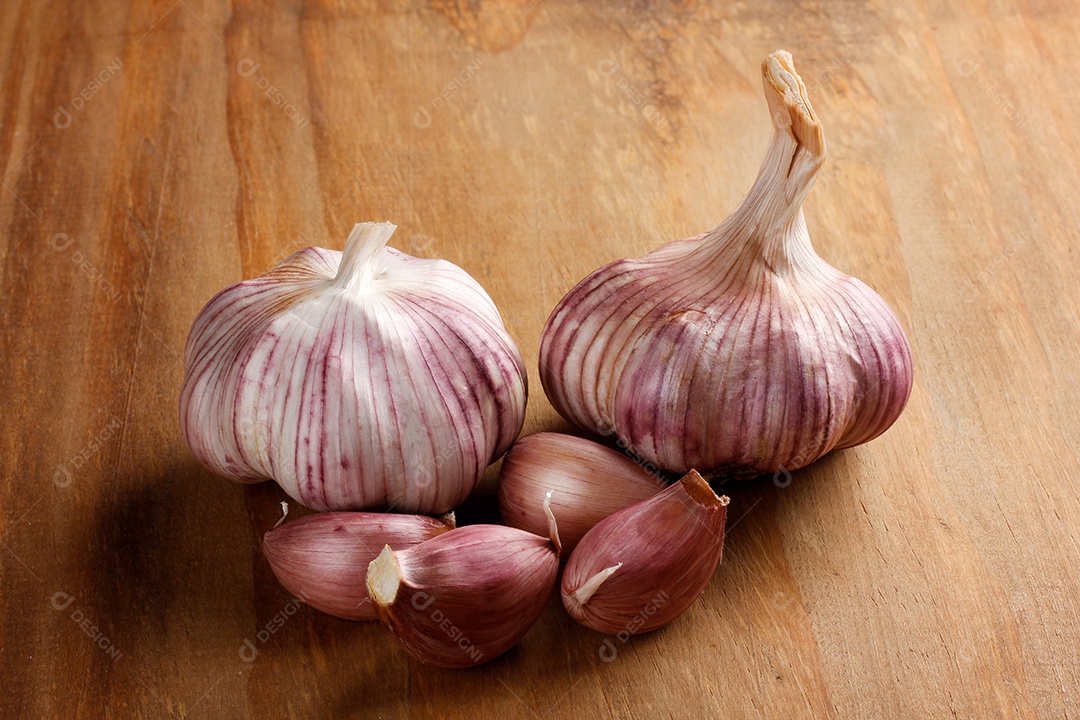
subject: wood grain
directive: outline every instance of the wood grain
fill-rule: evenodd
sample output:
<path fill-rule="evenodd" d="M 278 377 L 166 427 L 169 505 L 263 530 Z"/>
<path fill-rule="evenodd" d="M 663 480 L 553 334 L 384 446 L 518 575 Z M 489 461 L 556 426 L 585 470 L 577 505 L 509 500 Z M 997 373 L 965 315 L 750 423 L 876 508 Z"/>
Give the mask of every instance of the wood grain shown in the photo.
<path fill-rule="evenodd" d="M 0 699 L 2 717 L 634 717 L 884 717 L 1059 718 L 1080 716 L 1080 506 L 1075 476 L 1080 418 L 1078 255 L 1080 167 L 1075 8 L 1064 1 L 934 4 L 913 0 L 795 4 L 587 3 L 547 0 L 320 3 L 183 0 L 45 4 L 24 0 L 0 5 L 0 221 L 0 354 L 0 658 L 9 675 Z M 197 310 L 221 287 L 267 270 L 292 250 L 313 244 L 339 248 L 356 220 L 390 220 L 400 225 L 394 243 L 406 252 L 447 258 L 470 271 L 494 297 L 529 366 L 532 392 L 525 432 L 566 428 L 543 396 L 534 364 L 546 314 L 576 281 L 601 264 L 716 226 L 750 186 L 770 131 L 757 66 L 777 46 L 793 51 L 828 137 L 829 159 L 805 209 L 819 254 L 879 290 L 908 327 L 916 358 L 916 385 L 908 410 L 887 434 L 865 446 L 831 455 L 784 482 L 767 478 L 733 485 L 725 562 L 699 602 L 675 625 L 625 642 L 577 627 L 554 602 L 520 646 L 496 662 L 461 673 L 427 668 L 409 660 L 377 626 L 334 620 L 291 601 L 260 555 L 259 538 L 277 519 L 283 494 L 272 484 L 238 487 L 200 470 L 181 441 L 177 418 L 183 342 Z M 460 515 L 470 521 L 492 516 L 494 468 Z"/>

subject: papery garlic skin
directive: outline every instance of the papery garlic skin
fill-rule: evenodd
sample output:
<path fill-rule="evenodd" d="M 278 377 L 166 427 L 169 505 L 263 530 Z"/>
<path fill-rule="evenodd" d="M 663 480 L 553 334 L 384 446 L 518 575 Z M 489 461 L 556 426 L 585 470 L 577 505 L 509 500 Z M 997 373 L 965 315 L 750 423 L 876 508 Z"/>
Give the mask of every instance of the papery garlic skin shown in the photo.
<path fill-rule="evenodd" d="M 551 493 L 550 508 L 557 522 L 564 558 L 568 556 L 583 536 L 599 522 L 617 511 L 655 495 L 668 486 L 656 471 L 651 472 L 622 453 L 586 439 L 552 432 L 542 432 L 529 435 L 517 441 L 504 458 L 499 474 L 498 493 L 501 516 L 505 524 L 537 534 L 547 533 L 548 522 L 544 505 L 547 495 Z"/>
<path fill-rule="evenodd" d="M 302 249 L 265 275 L 233 285 L 213 298 L 194 321 L 185 352 L 187 371 L 180 403 L 181 426 L 193 454 L 207 469 L 241 483 L 273 478 L 296 501 L 319 510 L 382 509 L 435 515 L 453 509 L 474 489 L 487 465 L 504 452 L 520 432 L 524 417 L 527 381 L 523 361 L 488 294 L 464 270 L 446 261 L 415 258 L 385 246 L 396 226 L 389 223 L 360 223 L 352 230 L 344 253 L 318 248 Z"/>
<path fill-rule="evenodd" d="M 728 498 L 716 495 L 696 470 L 658 495 L 616 513 L 598 524 L 586 534 L 570 557 L 562 576 L 561 591 L 563 603 L 569 614 L 584 625 L 600 632 L 634 634 L 649 632 L 665 625 L 684 613 L 703 592 L 722 556 Z"/>
<path fill-rule="evenodd" d="M 375 609 L 368 596 L 366 586 L 366 568 L 386 546 L 401 550 L 437 536 L 456 527 L 453 513 L 437 518 L 415 515 L 356 512 L 330 512 L 310 515 L 274 528 L 264 535 L 262 547 L 276 577 L 289 592 L 316 610 L 344 619 L 368 621 L 378 620 Z"/>
<path fill-rule="evenodd" d="M 517 529 L 494 525 L 473 525 L 454 530 L 402 551 L 385 550 L 368 567 L 367 587 L 381 622 L 410 654 L 424 662 L 445 667 L 468 667 L 490 661 L 513 647 L 537 621 L 555 587 L 559 568 L 558 544 L 553 531 L 552 538 L 545 538 Z"/>
<path fill-rule="evenodd" d="M 861 444 L 883 433 L 901 414 L 911 391 L 913 368 L 910 344 L 894 312 L 872 288 L 828 265 L 813 250 L 800 206 L 825 158 L 822 130 L 787 51 L 776 51 L 762 65 L 764 84 L 775 131 L 757 180 L 741 205 L 715 231 L 666 244 L 642 258 L 612 262 L 580 282 L 553 310 L 541 338 L 540 376 L 550 401 L 563 416 L 588 432 L 613 431 L 638 455 L 669 471 L 685 472 L 693 467 L 713 475 L 745 476 L 803 467 L 831 450 Z"/>

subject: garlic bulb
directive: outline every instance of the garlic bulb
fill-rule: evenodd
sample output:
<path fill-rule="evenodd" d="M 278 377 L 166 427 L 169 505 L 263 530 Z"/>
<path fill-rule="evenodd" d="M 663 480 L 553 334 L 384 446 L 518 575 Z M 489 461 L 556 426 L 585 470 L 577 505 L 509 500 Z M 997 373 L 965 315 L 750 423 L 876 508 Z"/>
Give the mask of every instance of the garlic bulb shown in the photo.
<path fill-rule="evenodd" d="M 263 536 L 263 551 L 280 583 L 294 595 L 313 608 L 336 617 L 354 620 L 377 620 L 377 615 L 366 591 L 366 568 L 386 546 L 400 550 L 417 544 L 453 529 L 456 525 L 453 513 L 437 518 L 414 515 L 356 512 L 329 512 L 307 516 L 272 529 Z"/>
<path fill-rule="evenodd" d="M 803 467 L 831 450 L 865 443 L 884 432 L 902 412 L 912 387 L 912 352 L 899 320 L 883 299 L 866 285 L 828 265 L 813 250 L 800 206 L 824 161 L 825 145 L 821 127 L 787 51 L 776 51 L 764 61 L 761 72 L 775 130 L 757 180 L 740 206 L 714 231 L 665 245 L 641 258 L 610 263 L 583 280 L 554 308 L 541 338 L 540 368 L 543 385 L 555 408 L 570 421 L 591 432 L 614 432 L 638 455 L 669 471 L 685 472 L 694 467 L 714 475 L 743 476 Z"/>
<path fill-rule="evenodd" d="M 524 437 L 514 444 L 503 461 L 499 476 L 498 493 L 501 514 L 504 524 L 542 535 L 547 527 L 545 502 L 550 495 L 550 508 L 557 522 L 564 555 L 570 553 L 589 529 L 613 513 L 659 493 L 668 485 L 658 473 L 649 471 L 622 453 L 594 442 L 573 436 L 550 432 L 541 432 Z"/>
<path fill-rule="evenodd" d="M 272 478 L 299 503 L 321 510 L 389 508 L 401 512 L 440 514 L 458 505 L 476 486 L 485 468 L 508 448 L 523 426 L 527 375 L 520 355 L 490 298 L 469 274 L 447 261 L 415 258 L 385 246 L 396 226 L 389 223 L 362 223 L 355 226 L 342 253 L 315 247 L 301 250 L 264 275 L 226 288 L 211 300 L 195 320 L 185 349 L 187 372 L 181 396 L 181 426 L 193 454 L 208 469 L 240 483 Z"/>
<path fill-rule="evenodd" d="M 423 662 L 446 667 L 468 667 L 492 660 L 515 645 L 538 619 L 556 585 L 559 565 L 559 546 L 554 524 L 548 539 L 521 530 L 495 525 L 473 525 L 454 530 L 405 550 L 393 551 L 388 547 L 368 566 L 367 588 L 381 622 L 408 651 Z"/>
<path fill-rule="evenodd" d="M 620 511 L 601 522 L 587 533 L 569 559 L 562 578 L 562 599 L 569 614 L 584 625 L 601 632 L 634 634 L 652 631 L 670 622 L 687 610 L 703 591 L 714 572 L 722 554 L 728 497 L 717 497 L 698 472 L 692 471 L 681 480 L 656 496 Z"/>

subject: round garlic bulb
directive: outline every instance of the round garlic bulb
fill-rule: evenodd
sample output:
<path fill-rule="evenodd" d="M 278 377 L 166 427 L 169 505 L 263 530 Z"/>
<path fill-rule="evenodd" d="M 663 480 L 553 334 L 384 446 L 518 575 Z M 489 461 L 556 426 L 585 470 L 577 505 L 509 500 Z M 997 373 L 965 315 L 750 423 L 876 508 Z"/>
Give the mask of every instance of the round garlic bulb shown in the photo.
<path fill-rule="evenodd" d="M 343 253 L 315 247 L 297 252 L 265 275 L 225 288 L 206 305 L 193 323 L 184 355 L 187 370 L 180 401 L 181 426 L 192 452 L 207 469 L 241 483 L 274 479 L 296 501 L 319 510 L 380 509 L 426 514 L 441 514 L 460 504 L 475 487 L 486 467 L 510 447 L 524 421 L 527 377 L 521 357 L 490 297 L 466 271 L 444 260 L 417 259 L 385 246 L 396 226 L 388 223 L 361 223 L 354 227 Z"/>
<path fill-rule="evenodd" d="M 617 261 L 597 270 L 568 293 L 550 315 L 539 346 L 541 380 L 551 402 L 562 415 L 584 429 L 603 434 L 615 433 L 629 450 L 665 470 L 739 476 L 797 469 L 833 450 L 863 443 L 883 433 L 901 414 L 912 388 L 912 354 L 905 332 L 891 308 L 872 288 L 826 263 L 812 248 L 801 205 L 825 159 L 825 145 L 821 127 L 787 51 L 776 51 L 762 66 L 774 133 L 758 177 L 743 203 L 713 232 L 669 243 L 641 258 Z"/>

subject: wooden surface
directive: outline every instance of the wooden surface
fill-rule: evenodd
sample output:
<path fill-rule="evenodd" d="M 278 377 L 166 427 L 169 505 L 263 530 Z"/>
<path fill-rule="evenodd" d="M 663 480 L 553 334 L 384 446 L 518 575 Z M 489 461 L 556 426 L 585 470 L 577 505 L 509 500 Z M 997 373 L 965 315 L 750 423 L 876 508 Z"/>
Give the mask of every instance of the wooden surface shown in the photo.
<path fill-rule="evenodd" d="M 575 3 L 562 0 L 216 4 L 205 0 L 52 4 L 13 0 L 0 6 L 0 101 L 2 324 L 0 391 L 0 660 L 7 671 L 0 704 L 2 717 L 380 718 L 655 717 L 1077 717 L 1080 713 L 1080 514 L 1076 478 L 1080 395 L 1077 365 L 1080 139 L 1076 7 L 1054 2 L 932 4 L 911 0 L 828 3 Z M 278 519 L 283 495 L 273 484 L 239 487 L 199 469 L 180 437 L 177 416 L 183 344 L 194 314 L 219 288 L 270 269 L 285 254 L 312 243 L 338 249 L 356 220 L 392 220 L 397 248 L 459 263 L 491 292 L 530 368 L 531 398 L 525 432 L 565 428 L 542 394 L 535 368 L 539 335 L 548 312 L 574 283 L 599 265 L 717 225 L 750 187 L 770 131 L 757 67 L 777 46 L 793 51 L 829 140 L 829 158 L 805 209 L 820 255 L 880 291 L 908 328 L 916 359 L 916 385 L 907 411 L 887 434 L 867 445 L 833 455 L 777 485 L 767 478 L 725 488 L 732 500 L 725 561 L 698 604 L 670 628 L 626 642 L 577 627 L 555 601 L 518 649 L 478 670 L 452 672 L 423 667 L 408 658 L 378 626 L 335 620 L 293 603 L 261 558 L 258 538 Z M 491 514 L 494 468 L 461 515 L 470 522 Z"/>

